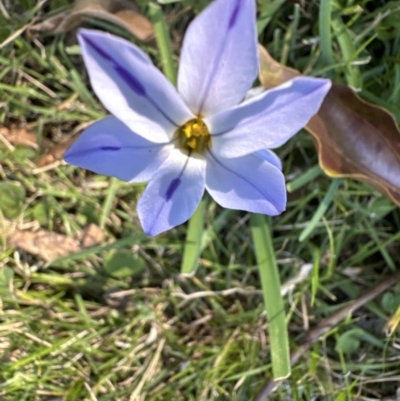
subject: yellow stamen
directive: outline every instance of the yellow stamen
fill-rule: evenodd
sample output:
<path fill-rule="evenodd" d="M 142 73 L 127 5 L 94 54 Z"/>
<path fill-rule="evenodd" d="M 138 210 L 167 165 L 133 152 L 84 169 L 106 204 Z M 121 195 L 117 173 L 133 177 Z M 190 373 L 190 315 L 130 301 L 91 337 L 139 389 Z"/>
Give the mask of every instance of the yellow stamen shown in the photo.
<path fill-rule="evenodd" d="M 200 117 L 187 122 L 177 130 L 177 137 L 180 148 L 186 150 L 190 152 L 203 153 L 209 146 L 211 141 L 211 137 L 207 127 Z"/>

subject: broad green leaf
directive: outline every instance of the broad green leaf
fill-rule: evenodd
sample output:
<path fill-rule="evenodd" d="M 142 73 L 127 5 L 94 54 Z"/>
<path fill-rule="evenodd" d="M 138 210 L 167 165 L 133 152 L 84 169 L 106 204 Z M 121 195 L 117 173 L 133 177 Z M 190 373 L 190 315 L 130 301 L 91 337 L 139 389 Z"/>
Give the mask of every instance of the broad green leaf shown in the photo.
<path fill-rule="evenodd" d="M 336 352 L 346 354 L 354 352 L 359 348 L 360 344 L 360 340 L 363 335 L 363 330 L 358 328 L 347 331 L 339 336 L 336 342 L 335 349 Z"/>
<path fill-rule="evenodd" d="M 24 205 L 25 197 L 25 189 L 19 185 L 8 182 L 0 182 L 0 191 L 1 197 L 0 208 L 6 217 L 12 219 L 16 218 L 21 212 Z"/>
<path fill-rule="evenodd" d="M 11 268 L 7 266 L 3 266 L 0 270 L 0 310 L 1 308 L 1 297 L 10 295 L 10 283 L 13 279 L 14 275 L 14 271 Z"/>
<path fill-rule="evenodd" d="M 400 306 L 400 294 L 395 292 L 387 291 L 382 297 L 381 304 L 384 310 L 393 315 Z"/>
<path fill-rule="evenodd" d="M 33 216 L 41 225 L 45 225 L 47 223 L 49 216 L 49 205 L 44 201 L 36 204 L 33 209 Z"/>
<path fill-rule="evenodd" d="M 127 250 L 119 250 L 117 251 L 113 251 L 105 258 L 105 262 L 104 267 L 107 272 L 112 275 L 119 278 L 131 277 L 133 275 L 141 273 L 145 268 L 145 262 L 131 251 Z"/>

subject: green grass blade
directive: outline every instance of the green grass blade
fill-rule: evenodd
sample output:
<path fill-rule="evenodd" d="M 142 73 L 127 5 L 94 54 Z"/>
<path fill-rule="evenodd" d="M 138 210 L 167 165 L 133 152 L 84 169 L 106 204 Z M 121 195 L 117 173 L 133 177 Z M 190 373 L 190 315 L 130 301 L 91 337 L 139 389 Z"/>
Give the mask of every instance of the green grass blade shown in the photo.
<path fill-rule="evenodd" d="M 295 4 L 294 6 L 293 19 L 291 26 L 290 50 L 290 60 L 294 61 L 295 57 L 295 49 L 298 38 L 298 32 L 300 16 L 300 8 L 299 4 Z"/>
<path fill-rule="evenodd" d="M 302 187 L 311 181 L 315 180 L 318 177 L 322 174 L 322 170 L 318 164 L 305 172 L 301 175 L 289 183 L 287 184 L 287 188 L 288 192 L 293 192 Z"/>
<path fill-rule="evenodd" d="M 312 248 L 313 260 L 313 269 L 311 279 L 311 305 L 313 306 L 315 302 L 317 293 L 319 286 L 319 279 L 320 261 L 321 257 L 319 248 L 313 246 Z"/>
<path fill-rule="evenodd" d="M 299 241 L 301 242 L 308 238 L 324 215 L 332 201 L 337 192 L 342 180 L 340 179 L 334 179 L 331 184 L 322 201 L 315 213 L 313 217 L 308 225 L 301 233 L 299 237 Z"/>
<path fill-rule="evenodd" d="M 181 273 L 185 275 L 192 275 L 196 272 L 198 265 L 198 261 L 202 248 L 202 242 L 204 227 L 204 221 L 205 215 L 207 208 L 207 199 L 205 196 L 200 203 L 197 209 L 191 218 L 188 225 L 187 232 L 186 241 L 184 247 L 182 263 L 181 268 Z"/>
<path fill-rule="evenodd" d="M 106 198 L 103 205 L 99 224 L 102 229 L 104 229 L 106 222 L 107 219 L 111 211 L 112 206 L 115 196 L 118 184 L 118 179 L 114 178 L 111 178 L 110 181 L 109 189 L 108 189 Z"/>
<path fill-rule="evenodd" d="M 258 34 L 261 34 L 273 18 L 274 14 L 278 12 L 278 11 L 282 6 L 285 2 L 285 0 L 277 0 L 273 1 L 269 0 L 261 0 L 260 3 L 260 14 L 257 20 L 257 28 Z"/>
<path fill-rule="evenodd" d="M 342 54 L 343 60 L 346 64 L 346 68 L 345 72 L 348 85 L 357 90 L 361 90 L 362 86 L 362 79 L 359 67 L 353 63 L 355 60 L 356 54 L 356 50 L 354 46 L 354 41 L 349 30 L 339 17 L 332 21 L 332 26 L 337 38 Z"/>
<path fill-rule="evenodd" d="M 320 46 L 322 54 L 322 57 L 326 65 L 332 65 L 335 63 L 332 48 L 331 20 L 331 0 L 321 0 L 320 8 L 319 13 L 319 22 L 320 42 Z"/>
<path fill-rule="evenodd" d="M 275 379 L 281 379 L 289 376 L 291 371 L 289 353 L 289 345 L 285 313 L 283 301 L 281 294 L 281 287 L 279 274 L 272 242 L 272 238 L 269 225 L 263 215 L 255 214 L 251 214 L 251 225 L 255 251 L 261 282 L 265 307 L 267 314 L 269 326 L 269 333 L 273 374 Z"/>
<path fill-rule="evenodd" d="M 204 228 L 204 216 L 206 209 L 206 201 L 203 200 L 189 222 L 188 227 L 181 268 L 181 273 L 187 275 L 194 274 L 198 266 L 198 260 L 201 250 L 202 239 Z M 151 3 L 149 7 L 149 13 L 155 29 L 156 39 L 160 52 L 161 58 L 161 62 L 164 73 L 175 86 L 176 82 L 176 68 L 174 63 L 172 47 L 169 35 L 169 29 L 166 23 L 164 15 L 159 5 Z"/>

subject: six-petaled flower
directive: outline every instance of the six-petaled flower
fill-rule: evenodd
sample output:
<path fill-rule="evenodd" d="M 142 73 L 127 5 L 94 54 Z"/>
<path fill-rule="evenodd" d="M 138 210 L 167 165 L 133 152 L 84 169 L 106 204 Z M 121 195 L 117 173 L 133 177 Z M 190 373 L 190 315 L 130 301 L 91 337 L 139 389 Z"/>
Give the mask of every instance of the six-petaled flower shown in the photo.
<path fill-rule="evenodd" d="M 303 127 L 318 110 L 331 85 L 330 80 L 305 77 L 297 78 L 271 90 L 266 91 L 248 100 L 244 100 L 257 75 L 259 66 L 255 14 L 255 0 L 215 0 L 190 25 L 185 36 L 180 57 L 177 91 L 152 63 L 147 55 L 136 46 L 120 38 L 98 31 L 80 30 L 78 37 L 93 89 L 111 115 L 91 125 L 64 155 L 67 162 L 98 173 L 117 177 L 130 182 L 149 182 L 138 204 L 138 215 L 144 230 L 149 235 L 155 235 L 184 222 L 193 214 L 206 189 L 214 200 L 223 207 L 273 215 L 281 213 L 286 207 L 285 183 L 279 158 L 269 149 L 279 147 Z"/>

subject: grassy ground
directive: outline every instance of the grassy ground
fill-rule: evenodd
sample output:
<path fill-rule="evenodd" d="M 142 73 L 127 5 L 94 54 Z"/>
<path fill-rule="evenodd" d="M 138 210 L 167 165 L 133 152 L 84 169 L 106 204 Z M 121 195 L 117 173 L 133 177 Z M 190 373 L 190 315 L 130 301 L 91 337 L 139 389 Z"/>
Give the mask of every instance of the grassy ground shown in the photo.
<path fill-rule="evenodd" d="M 207 213 L 207 229 L 211 240 L 202 255 L 199 270 L 193 279 L 179 276 L 185 225 L 153 239 L 143 236 L 134 207 L 143 188 L 83 171 L 61 162 L 58 156 L 82 128 L 105 113 L 89 88 L 74 34 L 29 36 L 24 29 L 33 18 L 43 19 L 67 8 L 67 0 L 42 2 L 1 0 L 0 5 L 0 287 L 0 399 L 6 401 L 250 400 L 271 376 L 268 333 L 247 213 L 224 210 L 210 202 Z M 307 263 L 314 265 L 311 273 L 285 296 L 291 342 L 294 347 L 308 329 L 367 291 L 374 284 L 399 270 L 400 215 L 397 207 L 368 186 L 351 180 L 339 181 L 337 191 L 324 216 L 306 240 L 299 242 L 299 236 L 315 213 L 332 181 L 317 169 L 317 159 L 311 137 L 303 131 L 278 151 L 289 183 L 305 182 L 289 195 L 288 211 L 273 220 L 274 245 L 283 283 L 297 276 Z M 400 121 L 399 80 L 400 28 L 398 24 L 400 2 L 343 0 L 332 2 L 335 20 L 347 25 L 352 47 L 346 52 L 334 31 L 333 56 L 338 64 L 331 70 L 319 63 L 318 22 L 319 1 L 287 2 L 275 0 L 262 3 L 260 25 L 265 27 L 259 38 L 275 58 L 311 75 L 325 76 L 363 88 L 362 96 L 388 108 Z M 293 368 L 292 376 L 277 389 L 270 400 L 394 400 L 400 380 L 399 344 L 395 332 L 388 336 L 383 328 L 400 304 L 399 292 L 395 286 L 337 324 L 308 350 Z M 177 51 L 186 24 L 203 4 L 185 1 L 164 7 Z M 90 226 L 93 230 L 95 248 L 83 248 L 82 232 Z M 139 43 L 159 65 L 159 55 L 153 44 Z M 73 250 L 73 255 L 52 261 L 69 247 Z M 305 180 L 310 170 L 316 172 L 312 181 Z M 349 67 L 349 61 L 357 61 L 356 66 Z M 383 14 L 391 6 L 392 14 Z M 142 12 L 148 12 L 143 1 Z"/>

